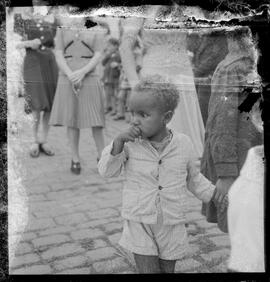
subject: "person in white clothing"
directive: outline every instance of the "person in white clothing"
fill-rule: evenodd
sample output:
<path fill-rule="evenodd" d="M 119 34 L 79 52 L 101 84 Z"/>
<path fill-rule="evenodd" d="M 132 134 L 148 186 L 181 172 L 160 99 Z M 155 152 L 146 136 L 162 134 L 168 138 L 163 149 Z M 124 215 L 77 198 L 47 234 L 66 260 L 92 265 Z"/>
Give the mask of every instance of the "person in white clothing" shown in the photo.
<path fill-rule="evenodd" d="M 180 6 L 160 6 L 156 5 L 146 8 L 141 16 L 133 16 L 122 19 L 123 33 L 119 50 L 121 57 L 123 67 L 129 82 L 132 88 L 145 76 L 158 74 L 171 80 L 178 88 L 181 101 L 175 110 L 175 113 L 170 122 L 169 126 L 176 131 L 189 136 L 193 144 L 197 159 L 201 158 L 203 153 L 204 140 L 205 130 L 195 86 L 191 63 L 188 56 L 186 45 L 186 40 L 187 30 L 180 28 L 182 11 Z M 135 57 L 133 51 L 137 41 L 138 36 L 140 36 L 143 48 L 143 54 L 141 68 L 139 75 L 136 71 Z M 159 14 L 169 14 L 171 19 L 168 23 L 157 20 Z"/>
<path fill-rule="evenodd" d="M 229 198 L 228 215 L 228 224 L 231 247 L 231 251 L 228 266 L 229 271 L 234 272 L 265 272 L 264 249 L 264 147 L 261 145 L 249 149 L 247 157 L 239 176 L 230 189 L 228 194 Z M 260 117 L 259 102 L 258 102 L 253 106 L 252 119 L 255 126 L 262 132 L 262 121 Z"/>

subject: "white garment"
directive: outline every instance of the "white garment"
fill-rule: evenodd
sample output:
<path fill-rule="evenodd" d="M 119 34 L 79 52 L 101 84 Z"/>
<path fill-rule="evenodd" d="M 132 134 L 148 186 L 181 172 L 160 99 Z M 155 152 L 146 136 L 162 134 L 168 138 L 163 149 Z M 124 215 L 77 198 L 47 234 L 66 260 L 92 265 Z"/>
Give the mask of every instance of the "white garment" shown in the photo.
<path fill-rule="evenodd" d="M 250 149 L 248 153 L 247 158 L 239 176 L 232 186 L 229 191 L 228 224 L 229 232 L 231 243 L 231 252 L 228 267 L 234 271 L 243 272 L 265 272 L 264 251 L 264 178 L 263 151 L 263 146 L 257 146 Z"/>
<path fill-rule="evenodd" d="M 195 86 L 193 74 L 186 48 L 186 32 L 180 29 L 156 28 L 153 24 L 149 24 L 149 20 L 144 21 L 132 18 L 127 20 L 122 24 L 125 31 L 120 49 L 123 67 L 131 84 L 131 80 L 136 77 L 133 65 L 136 63 L 129 58 L 131 53 L 128 53 L 127 48 L 131 48 L 137 38 L 139 32 L 141 32 L 142 42 L 144 49 L 144 53 L 141 72 L 141 77 L 158 74 L 176 84 L 180 93 L 180 100 L 177 108 L 171 122 L 169 123 L 169 127 L 178 132 L 189 136 L 194 144 L 197 158 L 202 156 L 205 131 Z"/>
<path fill-rule="evenodd" d="M 187 53 L 186 46 L 186 33 L 180 29 L 149 29 L 145 28 L 143 34 L 143 41 L 146 48 L 146 53 L 143 58 L 141 76 L 159 74 L 171 81 L 178 87 L 180 96 L 179 104 L 171 121 L 168 126 L 178 132 L 188 135 L 191 139 L 195 148 L 197 157 L 200 158 L 203 152 L 203 146 L 205 130 L 196 91 L 192 69 Z"/>

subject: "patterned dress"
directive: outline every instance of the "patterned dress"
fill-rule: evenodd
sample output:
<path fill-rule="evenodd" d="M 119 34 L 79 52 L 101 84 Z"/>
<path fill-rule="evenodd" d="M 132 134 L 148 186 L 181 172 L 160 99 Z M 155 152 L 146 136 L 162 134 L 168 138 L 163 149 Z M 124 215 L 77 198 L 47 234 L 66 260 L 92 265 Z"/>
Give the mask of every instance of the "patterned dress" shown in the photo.
<path fill-rule="evenodd" d="M 84 77 L 77 96 L 75 93 L 71 83 L 66 75 L 61 70 L 59 73 L 59 78 L 50 120 L 50 125 L 60 125 L 77 128 L 104 127 L 105 125 L 105 118 L 103 104 L 103 99 L 104 91 L 97 69 L 95 68 Z M 106 30 L 98 26 L 87 29 L 85 28 L 76 29 L 63 27 L 58 29 L 56 40 L 56 49 L 63 50 L 66 61 L 70 69 L 73 71 L 77 70 L 87 65 L 96 52 L 102 50 L 105 36 Z"/>
<path fill-rule="evenodd" d="M 22 19 L 21 14 L 15 14 L 14 31 L 20 34 L 26 40 L 32 40 L 37 38 L 41 40 L 41 44 L 38 50 L 34 50 L 30 48 L 26 48 L 26 54 L 24 58 L 23 73 L 26 103 L 26 112 L 28 113 L 33 110 L 38 111 L 45 111 L 50 112 L 53 104 L 58 75 L 58 69 L 52 49 L 54 46 L 54 39 L 56 32 L 57 25 L 56 20 L 49 22 L 42 18 L 36 19 Z"/>

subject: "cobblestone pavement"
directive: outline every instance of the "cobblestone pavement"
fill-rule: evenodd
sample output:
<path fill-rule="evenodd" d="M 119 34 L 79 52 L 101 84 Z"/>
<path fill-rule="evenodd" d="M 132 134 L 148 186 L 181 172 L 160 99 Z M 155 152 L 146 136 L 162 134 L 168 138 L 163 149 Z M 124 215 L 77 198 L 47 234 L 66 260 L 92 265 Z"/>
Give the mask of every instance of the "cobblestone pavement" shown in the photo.
<path fill-rule="evenodd" d="M 82 174 L 78 176 L 70 174 L 70 157 L 65 128 L 61 127 L 51 128 L 49 140 L 54 147 L 56 154 L 53 158 L 42 155 L 35 159 L 30 158 L 28 154 L 31 138 L 29 126 L 25 121 L 20 121 L 18 132 L 9 135 L 9 144 L 16 156 L 16 162 L 11 162 L 14 170 L 19 173 L 27 197 L 26 208 L 15 219 L 19 222 L 28 216 L 23 229 L 15 228 L 10 228 L 9 238 L 10 250 L 10 274 L 100 274 L 115 273 L 120 274 L 136 273 L 132 256 L 120 248 L 117 244 L 122 228 L 122 220 L 120 215 L 122 178 L 118 178 L 106 181 L 99 176 L 96 166 L 96 152 L 90 130 L 82 130 L 80 149 L 82 160 Z M 217 229 L 216 224 L 207 223 L 200 213 L 201 202 L 189 194 L 187 208 L 187 218 L 189 223 L 190 253 L 176 264 L 176 272 L 203 273 L 226 271 L 226 262 L 229 252 L 229 241 L 228 236 Z M 111 117 L 107 117 L 106 141 L 107 145 L 115 134 L 128 125 L 123 121 L 113 121 Z M 16 211 L 16 207 L 12 206 L 14 195 L 20 182 L 10 180 L 9 192 L 12 197 L 9 208 L 10 218 L 14 220 L 11 213 Z"/>

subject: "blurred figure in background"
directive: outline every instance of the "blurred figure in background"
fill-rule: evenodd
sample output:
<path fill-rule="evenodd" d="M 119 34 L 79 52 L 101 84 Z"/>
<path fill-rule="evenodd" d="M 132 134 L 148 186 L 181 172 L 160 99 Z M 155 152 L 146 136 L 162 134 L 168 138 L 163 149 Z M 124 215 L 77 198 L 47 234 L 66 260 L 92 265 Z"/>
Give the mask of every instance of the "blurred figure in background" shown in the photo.
<path fill-rule="evenodd" d="M 117 116 L 114 118 L 115 120 L 124 119 L 128 122 L 130 121 L 130 114 L 128 106 L 129 97 L 131 92 L 131 87 L 129 83 L 123 67 L 121 67 L 121 71 L 119 81 L 118 105 L 117 110 Z M 133 51 L 136 67 L 136 71 L 139 77 L 142 65 L 143 49 L 143 47 L 140 35 L 138 35 L 137 38 L 136 42 L 134 46 Z M 120 19 L 119 23 L 120 39 L 120 43 L 122 38 L 124 29 L 123 30 L 122 22 Z"/>
<path fill-rule="evenodd" d="M 114 120 L 118 120 L 125 119 L 126 117 L 126 121 L 129 122 L 130 120 L 128 109 L 128 105 L 129 97 L 131 92 L 131 88 L 123 68 L 121 68 L 121 71 L 119 81 L 119 86 L 118 101 L 117 114 Z"/>
<path fill-rule="evenodd" d="M 111 112 L 112 116 L 117 114 L 117 98 L 119 87 L 119 81 L 121 65 L 121 60 L 118 49 L 119 45 L 119 41 L 114 38 L 110 38 L 107 43 L 103 60 L 102 59 L 102 64 L 104 67 L 104 72 L 102 80 L 104 84 L 105 90 L 105 106 L 106 108 L 105 113 Z"/>
<path fill-rule="evenodd" d="M 245 98 L 244 88 L 250 84 L 248 77 L 251 76 L 252 80 L 256 79 L 256 53 L 249 29 L 247 28 L 239 28 L 228 32 L 228 48 L 229 52 L 225 59 L 219 63 L 212 78 L 211 87 L 211 95 L 209 103 L 208 119 L 206 124 L 205 143 L 204 151 L 201 163 L 201 170 L 204 175 L 214 183 L 216 183 L 217 191 L 215 199 L 206 205 L 203 203 L 202 212 L 207 218 L 208 222 L 217 222 L 221 231 L 228 232 L 227 221 L 227 209 L 223 209 L 221 203 L 235 180 L 239 175 L 241 169 L 246 158 L 247 153 L 250 148 L 256 145 L 262 144 L 262 136 L 257 131 L 253 124 L 245 113 L 240 113 L 238 108 Z"/>
<path fill-rule="evenodd" d="M 20 34 L 23 38 L 22 42 L 17 45 L 17 48 L 24 48 L 26 51 L 23 67 L 23 75 L 26 101 L 25 108 L 26 113 L 32 113 L 34 121 L 33 122 L 33 143 L 30 149 L 30 157 L 39 157 L 40 151 L 49 156 L 54 155 L 54 151 L 47 142 L 49 127 L 48 123 L 56 89 L 58 74 L 58 70 L 53 52 L 54 44 L 54 38 L 56 33 L 57 23 L 53 14 L 48 14 L 48 10 L 46 6 L 38 7 L 24 7 L 24 12 L 21 14 L 15 14 L 14 31 Z M 41 125 L 41 138 L 38 137 L 38 131 Z M 43 112 L 43 115 L 41 119 L 41 112 Z"/>
<path fill-rule="evenodd" d="M 199 102 L 203 120 L 205 126 L 207 121 L 208 113 L 208 106 L 209 100 L 211 93 L 211 78 L 218 64 L 224 59 L 228 52 L 227 41 L 225 33 L 220 31 L 207 28 L 207 30 L 200 29 L 197 31 L 191 31 L 187 36 L 187 48 L 191 56 L 191 60 L 193 71 L 195 84 Z"/>

